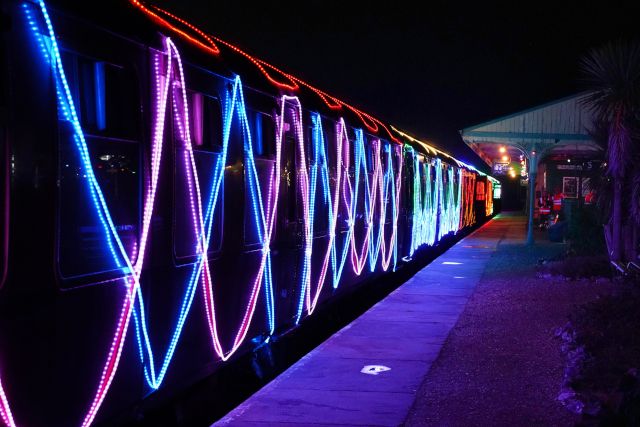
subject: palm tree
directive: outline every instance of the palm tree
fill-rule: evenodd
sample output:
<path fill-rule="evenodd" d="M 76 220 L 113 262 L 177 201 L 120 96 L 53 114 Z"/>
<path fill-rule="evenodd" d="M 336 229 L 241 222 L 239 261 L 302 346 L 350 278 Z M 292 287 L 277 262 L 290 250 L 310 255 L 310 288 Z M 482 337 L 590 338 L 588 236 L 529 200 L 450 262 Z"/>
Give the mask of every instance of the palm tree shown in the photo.
<path fill-rule="evenodd" d="M 613 206 L 610 224 L 612 228 L 610 257 L 614 261 L 623 261 L 623 192 L 632 176 L 632 162 L 638 153 L 636 129 L 640 118 L 640 42 L 616 42 L 593 49 L 582 59 L 581 66 L 590 93 L 583 98 L 584 104 L 593 111 L 596 119 L 608 125 L 606 157 L 607 163 L 607 173 L 613 181 Z"/>
<path fill-rule="evenodd" d="M 595 200 L 599 215 L 599 224 L 607 224 L 611 218 L 611 209 L 613 202 L 613 188 L 610 176 L 607 175 L 607 164 L 604 160 L 604 153 L 607 151 L 609 127 L 608 123 L 600 120 L 595 119 L 592 124 L 592 128 L 587 130 L 591 138 L 600 148 L 603 157 L 598 156 L 597 160 L 602 162 L 599 167 L 591 169 L 587 173 L 587 178 L 589 178 L 589 187 L 598 195 Z"/>

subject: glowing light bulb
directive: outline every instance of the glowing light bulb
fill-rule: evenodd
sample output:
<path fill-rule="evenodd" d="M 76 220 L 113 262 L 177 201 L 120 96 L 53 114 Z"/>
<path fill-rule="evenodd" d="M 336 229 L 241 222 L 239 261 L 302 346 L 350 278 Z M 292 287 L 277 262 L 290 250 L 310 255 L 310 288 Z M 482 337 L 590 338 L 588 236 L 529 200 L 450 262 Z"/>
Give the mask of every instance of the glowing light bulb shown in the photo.
<path fill-rule="evenodd" d="M 499 149 L 499 151 L 501 154 L 506 152 L 506 148 L 503 146 L 502 145 Z"/>

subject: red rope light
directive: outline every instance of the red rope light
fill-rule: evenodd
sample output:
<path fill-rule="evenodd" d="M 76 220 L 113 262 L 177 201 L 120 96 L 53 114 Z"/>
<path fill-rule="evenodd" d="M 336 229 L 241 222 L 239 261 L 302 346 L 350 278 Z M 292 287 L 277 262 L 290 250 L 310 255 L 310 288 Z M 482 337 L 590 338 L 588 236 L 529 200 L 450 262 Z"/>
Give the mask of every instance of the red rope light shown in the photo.
<path fill-rule="evenodd" d="M 295 79 L 291 76 L 281 71 L 275 67 L 271 66 L 272 69 L 278 72 L 288 79 L 292 82 L 292 84 L 288 84 L 280 82 L 273 78 L 263 66 L 264 61 L 259 60 L 245 52 L 236 46 L 229 43 L 217 37 L 213 37 L 220 43 L 223 44 L 229 48 L 245 57 L 257 67 L 269 81 L 277 87 L 288 90 L 295 91 L 299 89 L 299 86 Z"/>
<path fill-rule="evenodd" d="M 206 41 L 206 43 L 200 40 L 175 26 L 148 8 L 141 2 L 138 0 L 130 0 L 131 4 L 136 7 L 148 16 L 155 22 L 162 26 L 171 30 L 208 52 L 216 56 L 220 54 L 220 50 L 211 38 L 211 37 L 196 27 L 180 18 L 154 6 L 153 7 L 164 14 L 185 26 L 196 33 Z"/>

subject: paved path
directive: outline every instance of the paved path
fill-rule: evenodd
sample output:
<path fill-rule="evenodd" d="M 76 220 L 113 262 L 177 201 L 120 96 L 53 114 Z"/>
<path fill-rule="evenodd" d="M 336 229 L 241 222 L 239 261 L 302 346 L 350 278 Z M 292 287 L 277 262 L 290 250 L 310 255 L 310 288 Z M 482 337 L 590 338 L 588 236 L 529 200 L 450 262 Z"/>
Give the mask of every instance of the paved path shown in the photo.
<path fill-rule="evenodd" d="M 396 426 L 404 422 L 415 400 L 417 391 L 479 281 L 492 254 L 503 239 L 521 239 L 523 235 L 523 219 L 509 216 L 498 217 L 461 241 L 352 323 L 335 334 L 219 421 L 213 426 L 264 426 L 268 425 L 303 426 L 337 425 Z M 366 366 L 381 366 L 382 371 L 376 375 L 361 372 Z"/>

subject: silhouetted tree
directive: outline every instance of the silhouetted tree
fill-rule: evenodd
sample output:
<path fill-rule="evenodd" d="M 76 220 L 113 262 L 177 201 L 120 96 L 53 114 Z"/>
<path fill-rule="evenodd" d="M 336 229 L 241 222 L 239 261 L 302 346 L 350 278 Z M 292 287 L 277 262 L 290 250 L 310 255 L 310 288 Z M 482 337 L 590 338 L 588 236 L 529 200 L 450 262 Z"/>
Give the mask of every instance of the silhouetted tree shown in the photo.
<path fill-rule="evenodd" d="M 589 179 L 589 188 L 596 193 L 595 203 L 600 214 L 599 217 L 600 223 L 605 224 L 609 222 L 611 218 L 611 209 L 613 202 L 613 189 L 611 177 L 606 173 L 607 169 L 603 155 L 597 159 L 603 161 L 600 166 L 591 170 L 586 174 Z M 606 153 L 608 137 L 608 123 L 601 120 L 593 120 L 592 127 L 588 131 L 591 138 L 601 149 L 601 153 Z"/>
<path fill-rule="evenodd" d="M 627 197 L 636 193 L 635 197 L 640 197 L 640 192 L 631 185 L 636 182 L 637 168 L 632 167 L 638 155 L 638 142 L 637 131 L 640 114 L 640 44 L 636 42 L 616 42 L 593 49 L 582 59 L 581 66 L 590 93 L 584 97 L 583 101 L 593 112 L 597 121 L 606 124 L 607 133 L 606 152 L 606 173 L 612 179 L 613 189 L 611 224 L 610 254 L 612 260 L 619 261 L 623 259 L 623 211 L 625 207 L 633 213 L 640 213 L 640 200 L 634 200 L 631 196 L 631 203 L 624 203 L 626 186 L 632 192 L 627 192 Z"/>

